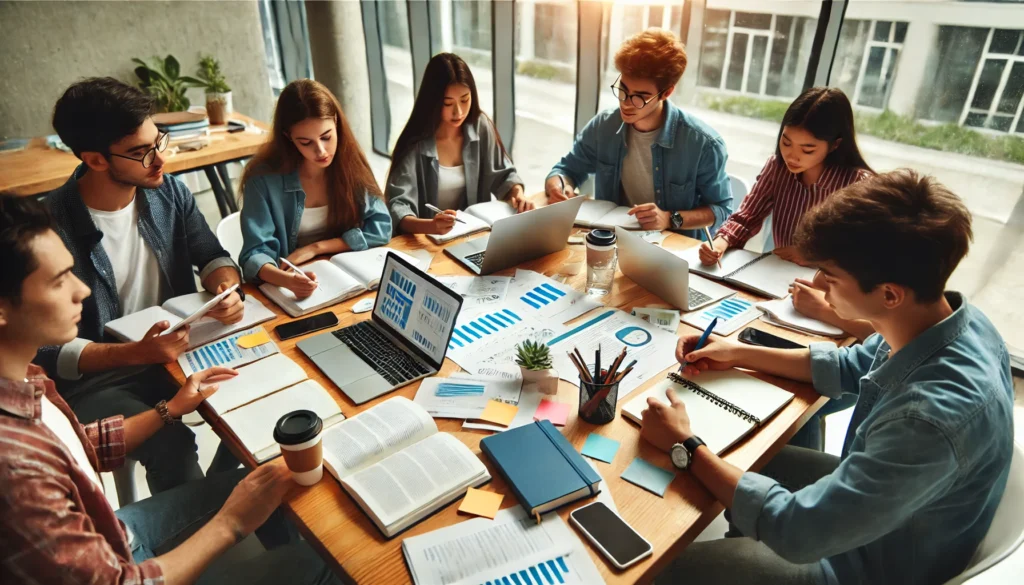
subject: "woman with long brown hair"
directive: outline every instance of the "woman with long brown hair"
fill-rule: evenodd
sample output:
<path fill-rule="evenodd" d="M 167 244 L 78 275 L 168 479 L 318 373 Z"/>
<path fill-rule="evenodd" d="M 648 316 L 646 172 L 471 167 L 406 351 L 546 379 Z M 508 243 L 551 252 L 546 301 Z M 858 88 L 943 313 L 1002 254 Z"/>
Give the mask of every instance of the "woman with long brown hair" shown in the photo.
<path fill-rule="evenodd" d="M 239 258 L 246 280 L 270 283 L 290 290 L 299 298 L 309 297 L 317 287 L 314 273 L 299 274 L 278 265 L 280 257 L 298 265 L 320 255 L 362 250 L 386 244 L 391 238 L 391 220 L 368 162 L 348 124 L 337 99 L 325 86 L 313 80 L 303 79 L 290 83 L 279 96 L 273 121 L 272 138 L 247 165 L 243 178 L 243 204 L 241 212 L 241 226 L 244 242 Z"/>
<path fill-rule="evenodd" d="M 490 201 L 490 194 L 506 201 L 518 212 L 533 209 L 533 204 L 525 200 L 523 186 L 491 120 L 481 112 L 474 78 L 467 64 L 454 53 L 440 53 L 432 58 L 427 65 L 410 117 L 393 150 L 386 191 L 388 204 L 396 230 L 407 233 L 443 234 L 454 228 L 456 211 L 478 202 Z M 427 205 L 443 210 L 435 215 Z"/>

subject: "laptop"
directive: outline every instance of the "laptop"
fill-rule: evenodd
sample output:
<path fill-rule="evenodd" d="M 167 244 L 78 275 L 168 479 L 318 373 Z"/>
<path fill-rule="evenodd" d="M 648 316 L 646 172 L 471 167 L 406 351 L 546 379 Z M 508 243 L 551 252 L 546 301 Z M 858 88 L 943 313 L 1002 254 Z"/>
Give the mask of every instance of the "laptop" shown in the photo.
<path fill-rule="evenodd" d="M 318 335 L 299 342 L 297 346 L 336 386 L 356 404 L 361 404 L 412 382 L 437 373 L 441 368 L 463 300 L 461 296 L 390 251 L 386 258 L 371 318 L 356 324 Z"/>
<path fill-rule="evenodd" d="M 583 203 L 583 197 L 575 197 L 568 200 L 514 215 L 494 222 L 488 235 L 445 248 L 445 252 L 477 274 L 485 275 L 564 249 L 577 215 Z"/>
<path fill-rule="evenodd" d="M 672 305 L 686 311 L 691 311 L 734 295 L 734 290 L 699 276 L 690 274 L 688 262 L 676 255 L 618 226 L 616 230 L 619 268 L 625 276 Z"/>

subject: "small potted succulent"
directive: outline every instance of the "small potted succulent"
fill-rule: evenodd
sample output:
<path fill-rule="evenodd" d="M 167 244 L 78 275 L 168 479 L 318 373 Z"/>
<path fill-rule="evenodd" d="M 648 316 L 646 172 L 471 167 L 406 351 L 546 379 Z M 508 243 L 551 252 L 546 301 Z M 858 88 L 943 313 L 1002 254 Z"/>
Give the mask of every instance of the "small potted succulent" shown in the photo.
<path fill-rule="evenodd" d="M 211 125 L 225 125 L 233 112 L 232 95 L 231 90 L 221 70 L 219 61 L 211 55 L 200 55 L 199 66 L 197 73 L 197 78 L 185 78 L 197 85 L 205 88 L 207 114 Z"/>
<path fill-rule="evenodd" d="M 552 369 L 552 364 L 549 346 L 544 343 L 527 340 L 516 346 L 517 353 L 516 362 L 520 367 L 524 383 L 524 390 L 533 388 L 544 394 L 556 394 L 558 389 L 558 378 L 556 370 Z"/>

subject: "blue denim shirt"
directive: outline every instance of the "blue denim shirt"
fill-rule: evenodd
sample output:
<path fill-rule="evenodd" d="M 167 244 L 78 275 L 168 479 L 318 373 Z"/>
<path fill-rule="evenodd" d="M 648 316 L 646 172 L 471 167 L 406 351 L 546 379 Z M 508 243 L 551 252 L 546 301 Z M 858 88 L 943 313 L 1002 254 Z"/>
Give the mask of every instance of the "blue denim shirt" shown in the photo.
<path fill-rule="evenodd" d="M 837 470 L 795 494 L 762 474 L 744 473 L 735 492 L 731 519 L 744 534 L 762 541 L 778 554 L 795 563 L 821 562 L 825 583 L 864 583 L 932 584 L 944 582 L 962 572 L 988 529 L 1006 485 L 1013 448 L 1013 389 L 1006 346 L 991 322 L 959 293 L 945 293 L 955 313 L 924 332 L 891 358 L 888 344 L 876 333 L 861 345 L 838 350 L 829 343 L 811 345 L 813 384 L 818 391 L 833 398 L 843 393 L 859 394 Z"/>
<path fill-rule="evenodd" d="M 690 210 L 707 205 L 713 210 L 715 218 L 712 233 L 732 214 L 733 202 L 730 181 L 725 169 L 728 156 L 724 141 L 713 128 L 665 100 L 666 119 L 652 148 L 652 175 L 654 180 L 655 202 L 661 210 L 676 211 Z M 627 128 L 616 107 L 597 114 L 578 135 L 570 152 L 552 169 L 547 178 L 560 174 L 570 179 L 578 187 L 591 175 L 595 175 L 595 199 L 625 204 L 621 188 L 621 171 L 627 148 Z M 703 240 L 703 229 L 680 230 L 687 237 Z"/>
<path fill-rule="evenodd" d="M 49 194 L 47 200 L 58 233 L 74 260 L 73 273 L 92 290 L 92 294 L 83 301 L 82 317 L 78 327 L 78 338 L 62 346 L 42 347 L 34 360 L 48 372 L 64 397 L 72 395 L 82 376 L 77 367 L 82 350 L 91 342 L 113 342 L 118 341 L 105 335 L 104 328 L 108 322 L 123 316 L 112 266 L 101 242 L 103 234 L 96 226 L 78 190 L 78 179 L 86 173 L 86 166 L 81 164 L 66 183 Z M 237 267 L 219 242 L 196 205 L 194 196 L 180 180 L 168 174 L 161 186 L 155 189 L 137 189 L 136 199 L 139 215 L 139 231 L 142 238 L 156 256 L 163 281 L 160 289 L 165 295 L 161 302 L 173 297 L 196 292 L 194 267 L 200 268 L 200 281 L 215 269 L 226 266 Z"/>
<path fill-rule="evenodd" d="M 298 235 L 306 195 L 302 188 L 297 171 L 289 174 L 269 174 L 257 175 L 249 179 L 244 188 L 244 198 L 240 216 L 243 245 L 239 258 L 246 281 L 260 282 L 256 274 L 267 263 L 277 266 L 279 258 L 289 256 L 297 247 Z M 353 227 L 338 235 L 354 252 L 387 244 L 391 237 L 392 229 L 391 218 L 386 205 L 382 199 L 367 193 L 364 198 L 361 227 Z"/>

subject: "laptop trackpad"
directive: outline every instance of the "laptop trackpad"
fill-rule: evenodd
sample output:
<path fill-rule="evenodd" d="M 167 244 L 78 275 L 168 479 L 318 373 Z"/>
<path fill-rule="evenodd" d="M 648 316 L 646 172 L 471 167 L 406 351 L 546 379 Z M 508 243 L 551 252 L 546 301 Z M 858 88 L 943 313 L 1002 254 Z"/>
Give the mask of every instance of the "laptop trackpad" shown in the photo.
<path fill-rule="evenodd" d="M 356 404 L 361 404 L 389 391 L 392 389 L 392 384 L 379 375 L 372 375 L 346 384 L 340 385 L 342 391 Z"/>
<path fill-rule="evenodd" d="M 344 388 L 345 384 L 371 376 L 375 375 L 376 371 L 366 363 L 346 345 L 343 344 L 333 349 L 316 355 L 312 361 L 338 386 Z"/>

